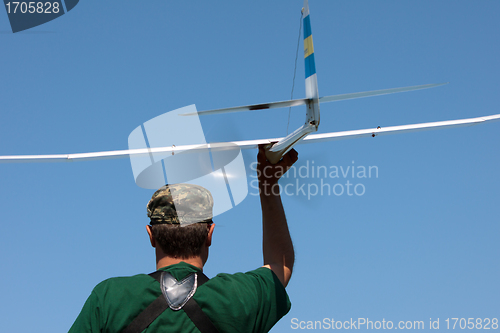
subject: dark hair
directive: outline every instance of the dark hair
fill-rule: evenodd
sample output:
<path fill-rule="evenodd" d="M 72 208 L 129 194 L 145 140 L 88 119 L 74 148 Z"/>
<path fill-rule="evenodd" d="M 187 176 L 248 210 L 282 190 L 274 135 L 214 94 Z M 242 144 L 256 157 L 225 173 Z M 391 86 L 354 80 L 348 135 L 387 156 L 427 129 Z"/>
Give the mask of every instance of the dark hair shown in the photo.
<path fill-rule="evenodd" d="M 195 223 L 185 226 L 181 226 L 177 224 L 159 224 L 151 225 L 152 235 L 165 254 L 169 256 L 184 259 L 186 259 L 200 255 L 208 235 L 209 227 L 212 223 Z"/>

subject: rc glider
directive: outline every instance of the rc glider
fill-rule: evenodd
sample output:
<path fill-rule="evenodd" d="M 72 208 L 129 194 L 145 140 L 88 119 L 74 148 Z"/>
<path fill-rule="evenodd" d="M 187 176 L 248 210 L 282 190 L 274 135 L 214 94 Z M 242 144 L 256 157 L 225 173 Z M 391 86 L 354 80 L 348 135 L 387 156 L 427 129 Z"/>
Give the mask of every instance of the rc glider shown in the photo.
<path fill-rule="evenodd" d="M 306 94 L 305 98 L 286 101 L 265 103 L 183 114 L 183 116 L 219 114 L 233 112 L 250 111 L 306 105 L 306 115 L 304 125 L 285 137 L 217 143 L 209 143 L 201 145 L 184 145 L 152 148 L 69 154 L 43 155 L 26 155 L 0 156 L 0 163 L 39 162 L 54 162 L 77 161 L 145 156 L 185 153 L 195 153 L 209 150 L 214 151 L 237 148 L 242 149 L 255 149 L 261 144 L 267 144 L 266 155 L 271 164 L 278 162 L 282 156 L 296 145 L 300 144 L 384 135 L 473 125 L 500 120 L 500 114 L 466 119 L 444 121 L 377 128 L 317 134 L 310 134 L 318 131 L 320 120 L 320 103 L 383 95 L 436 87 L 446 83 L 413 86 L 372 91 L 320 97 L 318 91 L 318 87 L 314 56 L 314 51 L 309 13 L 308 0 L 305 0 L 303 10 L 305 77 Z"/>

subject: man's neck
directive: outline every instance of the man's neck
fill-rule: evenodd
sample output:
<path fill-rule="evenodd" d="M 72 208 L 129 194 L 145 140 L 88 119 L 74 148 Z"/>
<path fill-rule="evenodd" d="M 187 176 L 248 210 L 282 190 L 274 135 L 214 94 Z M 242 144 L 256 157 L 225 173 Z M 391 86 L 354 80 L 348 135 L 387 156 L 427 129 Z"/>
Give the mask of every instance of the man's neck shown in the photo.
<path fill-rule="evenodd" d="M 200 256 L 183 259 L 166 256 L 165 256 L 161 258 L 157 258 L 157 266 L 156 264 L 157 269 L 168 266 L 180 263 L 180 262 L 184 262 L 194 266 L 197 267 L 203 271 L 203 262 L 201 257 Z"/>

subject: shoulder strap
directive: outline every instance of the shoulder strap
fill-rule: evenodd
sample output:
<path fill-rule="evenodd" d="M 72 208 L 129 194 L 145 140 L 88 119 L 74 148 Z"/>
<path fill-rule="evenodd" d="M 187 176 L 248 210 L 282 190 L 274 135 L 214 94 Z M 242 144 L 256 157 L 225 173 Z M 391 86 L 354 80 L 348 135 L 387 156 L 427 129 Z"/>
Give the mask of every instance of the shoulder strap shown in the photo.
<path fill-rule="evenodd" d="M 195 298 L 190 298 L 183 308 L 182 308 L 186 313 L 191 320 L 200 331 L 202 333 L 219 333 L 219 332 L 210 319 L 205 313 L 194 299 Z"/>
<path fill-rule="evenodd" d="M 145 329 L 161 314 L 168 308 L 167 302 L 162 294 L 154 301 L 135 318 L 121 333 L 140 333 Z M 183 309 L 201 333 L 218 333 L 217 329 L 213 324 L 210 319 L 203 311 L 196 301 L 191 297 L 188 302 L 184 305 Z M 200 286 L 209 280 L 207 276 L 201 272 L 197 272 L 197 285 Z M 160 282 L 162 271 L 158 271 L 148 274 L 159 282 Z"/>

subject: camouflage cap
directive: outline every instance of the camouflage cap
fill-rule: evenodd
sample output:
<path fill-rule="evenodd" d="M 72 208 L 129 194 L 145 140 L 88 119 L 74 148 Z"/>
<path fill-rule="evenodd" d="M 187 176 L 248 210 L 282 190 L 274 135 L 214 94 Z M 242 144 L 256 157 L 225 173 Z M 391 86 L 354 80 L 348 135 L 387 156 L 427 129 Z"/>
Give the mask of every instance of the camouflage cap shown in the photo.
<path fill-rule="evenodd" d="M 211 193 L 206 189 L 200 186 L 191 184 L 167 184 L 155 192 L 147 205 L 147 211 L 148 215 L 151 219 L 151 224 L 180 224 L 181 226 L 201 222 L 210 222 L 213 216 L 212 210 L 213 206 L 213 199 Z"/>

